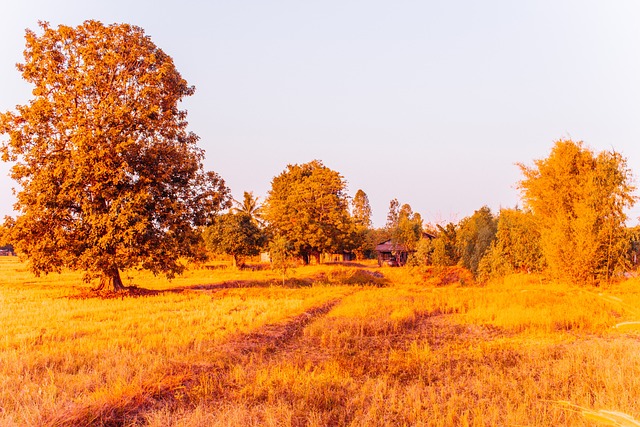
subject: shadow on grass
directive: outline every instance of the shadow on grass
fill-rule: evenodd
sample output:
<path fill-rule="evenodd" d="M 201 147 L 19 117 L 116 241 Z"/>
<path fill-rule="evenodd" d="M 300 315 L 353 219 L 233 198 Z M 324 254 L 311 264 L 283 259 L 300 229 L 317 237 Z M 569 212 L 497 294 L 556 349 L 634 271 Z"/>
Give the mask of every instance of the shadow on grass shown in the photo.
<path fill-rule="evenodd" d="M 259 280 L 229 280 L 217 283 L 201 284 L 182 286 L 161 290 L 149 289 L 132 285 L 118 291 L 110 290 L 102 290 L 98 291 L 85 289 L 77 295 L 68 296 L 72 299 L 88 299 L 92 298 L 103 299 L 118 299 L 144 297 L 192 291 L 212 291 L 228 289 L 265 288 L 275 287 L 295 289 L 317 285 L 330 286 L 362 286 L 385 287 L 391 283 L 381 272 L 358 268 L 346 270 L 323 272 L 307 277 L 289 277 L 284 279 L 274 278 Z"/>

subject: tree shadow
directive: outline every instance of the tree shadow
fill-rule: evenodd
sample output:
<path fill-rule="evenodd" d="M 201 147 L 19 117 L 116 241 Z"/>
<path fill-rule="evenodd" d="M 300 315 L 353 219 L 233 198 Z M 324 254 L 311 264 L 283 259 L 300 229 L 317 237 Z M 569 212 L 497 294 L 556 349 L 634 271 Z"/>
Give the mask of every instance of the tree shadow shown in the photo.
<path fill-rule="evenodd" d="M 390 283 L 381 272 L 358 268 L 343 272 L 322 272 L 306 277 L 287 277 L 283 280 L 279 278 L 273 278 L 258 280 L 230 280 L 214 283 L 199 284 L 175 287 L 166 289 L 150 289 L 133 285 L 127 286 L 123 289 L 118 291 L 112 290 L 103 290 L 99 291 L 84 289 L 78 294 L 66 297 L 72 299 L 113 299 L 136 298 L 195 291 L 213 291 L 229 289 L 268 288 L 273 287 L 295 289 L 309 287 L 316 285 L 333 286 L 364 286 L 385 287 Z"/>

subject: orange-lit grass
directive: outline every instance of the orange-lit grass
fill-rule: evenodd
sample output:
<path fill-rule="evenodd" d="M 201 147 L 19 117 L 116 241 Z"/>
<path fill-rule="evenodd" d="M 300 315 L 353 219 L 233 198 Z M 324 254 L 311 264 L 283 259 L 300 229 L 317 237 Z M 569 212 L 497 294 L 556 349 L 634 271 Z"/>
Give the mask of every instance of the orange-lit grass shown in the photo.
<path fill-rule="evenodd" d="M 235 275 L 246 283 L 268 283 L 271 272 L 250 272 L 242 276 L 240 271 L 220 274 L 205 270 L 172 282 L 175 287 L 188 288 L 180 292 L 167 292 L 149 296 L 102 299 L 98 298 L 76 298 L 87 290 L 79 285 L 79 275 L 71 273 L 33 278 L 24 271 L 24 266 L 7 257 L 0 262 L 3 280 L 0 284 L 0 330 L 0 425 L 12 422 L 34 426 L 44 422 L 44 418 L 73 405 L 104 401 L 117 401 L 155 384 L 161 384 L 174 374 L 173 367 L 192 364 L 211 363 L 215 345 L 234 335 L 247 333 L 269 323 L 276 323 L 351 292 L 349 288 L 320 286 L 300 288 L 261 287 L 188 290 L 192 283 L 218 283 Z M 155 285 L 152 276 L 135 281 L 151 288 L 165 288 L 165 283 Z"/>
<path fill-rule="evenodd" d="M 23 312 L 15 308 L 16 317 L 26 324 L 38 317 L 47 331 L 41 336 L 22 330 L 21 346 L 1 347 L 0 357 L 14 354 L 34 362 L 16 370 L 0 361 L 0 382 L 6 372 L 11 379 L 0 385 L 0 408 L 8 402 L 14 406 L 0 413 L 0 423 L 38 424 L 43 414 L 74 412 L 66 406 L 70 401 L 92 408 L 122 408 L 132 401 L 153 395 L 150 385 L 168 390 L 168 398 L 134 406 L 136 411 L 119 419 L 135 425 L 170 426 L 227 425 L 319 426 L 332 425 L 427 425 L 431 426 L 500 425 L 595 425 L 594 416 L 612 412 L 640 418 L 640 335 L 613 326 L 638 319 L 640 288 L 637 280 L 601 289 L 549 284 L 530 276 L 518 276 L 485 286 L 440 285 L 417 270 L 320 266 L 297 269 L 291 282 L 316 286 L 294 289 L 265 287 L 273 277 L 270 272 L 193 271 L 200 283 L 256 286 L 248 289 L 206 289 L 119 300 L 69 300 L 46 295 L 55 294 L 53 285 L 39 285 L 29 291 L 18 283 L 1 289 L 1 303 L 27 304 L 31 308 Z M 300 335 L 293 335 L 266 352 L 243 345 L 242 338 L 260 330 L 261 325 L 284 322 L 330 300 L 341 300 L 325 315 L 312 316 Z M 81 351 L 76 358 L 89 361 L 78 368 L 59 363 L 38 359 L 37 341 L 49 347 L 45 354 L 73 352 L 67 341 L 98 351 Z M 49 340 L 48 320 L 76 323 L 77 336 L 50 333 L 67 339 Z M 53 305 L 77 314 L 79 319 L 51 314 Z M 122 310 L 124 328 L 105 314 Z M 79 419 L 99 425 L 87 412 L 80 418 L 65 418 L 77 424 Z M 190 286 L 175 282 L 155 286 L 159 289 Z M 11 397 L 25 387 L 31 400 Z M 581 411 L 568 411 L 557 402 L 569 402 Z M 336 287 L 340 282 L 377 287 Z M 114 328 L 111 335 L 103 332 L 100 324 Z M 160 333 L 159 325 L 174 325 Z M 247 352 L 234 351 L 234 347 L 251 349 Z M 196 373 L 187 379 L 179 376 L 184 373 Z M 15 385 L 26 378 L 25 386 Z"/>
<path fill-rule="evenodd" d="M 392 425 L 464 426 L 524 425 L 585 426 L 600 425 L 594 416 L 610 413 L 638 419 L 640 412 L 640 341 L 638 335 L 623 333 L 612 327 L 621 319 L 633 318 L 640 289 L 623 283 L 620 295 L 614 286 L 607 289 L 584 289 L 561 285 L 545 285 L 527 276 L 512 278 L 503 283 L 480 287 L 421 287 L 413 281 L 412 273 L 392 270 L 401 285 L 378 289 L 363 289 L 344 298 L 331 312 L 307 326 L 302 337 L 286 346 L 273 357 L 231 367 L 226 376 L 216 378 L 225 390 L 224 396 L 198 396 L 196 408 L 175 410 L 163 409 L 147 413 L 144 421 L 154 426 L 221 425 L 305 425 L 316 426 L 339 425 L 369 426 Z M 569 401 L 582 411 L 566 411 L 560 401 Z"/>

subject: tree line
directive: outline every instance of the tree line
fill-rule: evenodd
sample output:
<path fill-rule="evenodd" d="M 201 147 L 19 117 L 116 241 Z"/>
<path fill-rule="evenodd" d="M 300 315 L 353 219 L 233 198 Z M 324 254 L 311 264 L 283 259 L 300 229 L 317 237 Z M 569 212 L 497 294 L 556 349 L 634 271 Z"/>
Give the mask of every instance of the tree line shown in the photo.
<path fill-rule="evenodd" d="M 523 204 L 522 208 L 503 209 L 495 216 L 488 207 L 483 207 L 457 224 L 438 225 L 438 238 L 431 242 L 425 242 L 417 253 L 421 261 L 437 265 L 463 265 L 482 280 L 518 272 L 544 272 L 554 279 L 577 283 L 600 283 L 622 275 L 637 265 L 639 227 L 627 228 L 625 210 L 633 205 L 636 200 L 631 172 L 624 157 L 615 151 L 594 152 L 582 143 L 569 140 L 558 140 L 547 158 L 534 161 L 534 166 L 519 165 L 524 178 L 518 183 Z"/>
<path fill-rule="evenodd" d="M 187 129 L 187 112 L 178 108 L 180 100 L 195 93 L 175 68 L 172 59 L 152 42 L 141 28 L 125 24 L 104 25 L 94 20 L 75 27 L 41 25 L 41 34 L 26 30 L 25 62 L 17 66 L 25 80 L 34 85 L 33 99 L 12 111 L 0 114 L 0 133 L 9 136 L 0 145 L 3 160 L 14 162 L 10 175 L 18 183 L 16 218 L 7 218 L 0 231 L 0 245 L 11 244 L 28 259 L 30 269 L 38 275 L 67 268 L 86 271 L 86 280 L 98 279 L 101 287 L 123 288 L 120 271 L 136 267 L 171 277 L 185 269 L 185 260 L 203 260 L 207 251 L 229 254 L 237 265 L 246 257 L 267 250 L 275 265 L 285 265 L 293 256 L 305 263 L 319 260 L 323 253 L 353 253 L 360 259 L 374 256 L 376 243 L 391 241 L 395 249 L 408 252 L 410 265 L 463 266 L 482 280 L 516 272 L 545 272 L 555 278 L 583 283 L 611 280 L 636 262 L 638 229 L 627 229 L 625 210 L 634 204 L 632 177 L 625 158 L 615 151 L 594 152 L 580 142 L 557 140 L 548 157 L 528 166 L 520 163 L 522 207 L 493 212 L 486 206 L 457 223 L 430 226 L 408 205 L 391 200 L 385 228 L 372 228 L 371 207 L 363 189 L 349 197 L 345 178 L 319 161 L 290 165 L 272 180 L 270 190 L 263 204 L 248 191 L 241 201 L 233 200 L 222 176 L 202 168 L 204 153 L 197 145 L 198 137 Z"/>

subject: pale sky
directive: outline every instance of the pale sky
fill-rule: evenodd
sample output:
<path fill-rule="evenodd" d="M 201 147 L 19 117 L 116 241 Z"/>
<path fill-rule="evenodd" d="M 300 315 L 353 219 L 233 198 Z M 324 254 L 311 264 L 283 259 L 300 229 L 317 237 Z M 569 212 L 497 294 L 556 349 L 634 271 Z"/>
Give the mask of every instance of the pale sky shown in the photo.
<path fill-rule="evenodd" d="M 196 88 L 196 94 L 182 104 L 189 112 L 190 129 L 201 137 L 200 146 L 206 150 L 205 168 L 220 173 L 238 199 L 246 189 L 264 199 L 272 179 L 289 165 L 319 159 L 346 178 L 350 195 L 363 188 L 371 202 L 375 226 L 383 226 L 391 198 L 410 204 L 428 222 L 458 221 L 486 204 L 496 213 L 502 207 L 514 207 L 519 201 L 516 185 L 521 176 L 515 162 L 531 163 L 547 156 L 555 140 L 562 138 L 580 140 L 596 151 L 615 149 L 624 155 L 635 175 L 640 177 L 640 2 L 636 0 L 527 0 L 358 1 L 340 0 L 306 1 L 245 1 L 28 0 L 7 2 L 0 13 L 0 111 L 14 110 L 15 105 L 27 103 L 32 93 L 14 66 L 23 59 L 25 27 L 37 30 L 37 20 L 75 26 L 90 18 L 107 24 L 125 22 L 139 26 L 170 56 L 185 79 Z M 9 166 L 0 162 L 0 217 L 12 213 L 14 182 L 7 177 Z M 639 206 L 630 211 L 630 225 L 638 224 Z"/>

